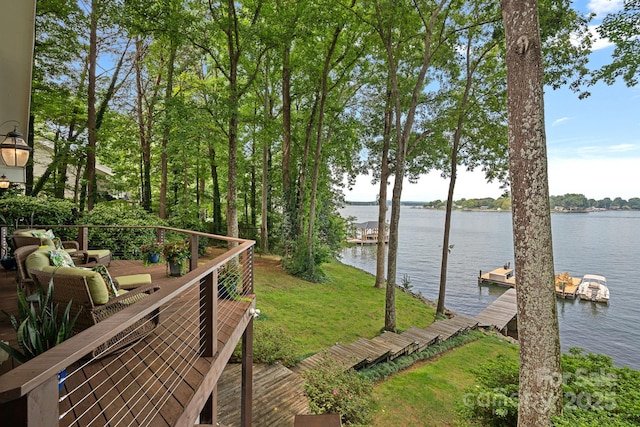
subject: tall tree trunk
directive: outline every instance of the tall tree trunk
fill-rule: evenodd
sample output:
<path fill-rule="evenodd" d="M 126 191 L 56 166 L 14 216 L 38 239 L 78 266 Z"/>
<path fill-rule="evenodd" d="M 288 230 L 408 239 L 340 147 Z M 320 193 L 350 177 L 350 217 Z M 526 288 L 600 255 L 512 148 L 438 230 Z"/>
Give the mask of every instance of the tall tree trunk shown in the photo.
<path fill-rule="evenodd" d="M 159 217 L 164 219 L 167 215 L 167 200 L 168 178 L 168 164 L 167 151 L 171 128 L 171 102 L 173 94 L 173 77 L 175 66 L 175 60 L 177 47 L 173 39 L 170 40 L 170 47 L 169 60 L 167 64 L 167 82 L 165 90 L 164 102 L 165 116 L 165 121 L 161 146 L 161 179 L 159 201 Z"/>
<path fill-rule="evenodd" d="M 292 210 L 292 214 L 297 217 L 297 222 L 292 222 L 292 230 L 291 234 L 296 239 L 302 239 L 304 234 L 305 208 L 305 203 L 307 170 L 309 159 L 309 154 L 313 137 L 313 133 L 316 117 L 321 96 L 318 89 L 315 93 L 314 97 L 314 101 L 306 128 L 305 133 L 305 143 L 301 160 L 300 170 L 298 180 L 297 191 L 297 195 L 295 199 L 295 209 Z"/>
<path fill-rule="evenodd" d="M 262 166 L 261 189 L 261 215 L 260 238 L 260 248 L 263 253 L 269 252 L 268 202 L 269 170 L 269 138 L 266 131 L 262 144 Z M 265 66 L 265 76 L 264 103 L 263 107 L 264 111 L 264 116 L 263 129 L 268 129 L 268 125 L 272 118 L 269 85 L 269 59 L 267 56 Z"/>
<path fill-rule="evenodd" d="M 221 211 L 222 209 L 220 187 L 216 159 L 216 153 L 211 140 L 209 143 L 209 154 L 213 191 L 213 234 L 222 234 L 222 215 Z"/>
<path fill-rule="evenodd" d="M 293 212 L 295 204 L 293 198 L 293 191 L 291 183 L 291 148 L 292 144 L 291 133 L 291 94 L 290 90 L 291 80 L 291 66 L 290 62 L 291 44 L 292 42 L 289 40 L 285 42 L 283 49 L 282 68 L 282 106 L 283 128 L 282 153 L 282 180 L 284 204 L 283 222 L 285 251 L 286 253 L 290 251 L 290 241 L 292 241 L 294 217 Z"/>
<path fill-rule="evenodd" d="M 393 127 L 393 110 L 391 102 L 391 91 L 389 87 L 387 91 L 384 116 L 383 143 L 381 161 L 380 184 L 378 203 L 378 242 L 376 258 L 376 275 L 374 288 L 383 288 L 385 285 L 385 257 L 387 246 L 386 218 L 387 208 L 387 192 L 388 180 L 390 175 L 389 164 L 389 154 L 391 135 Z"/>
<path fill-rule="evenodd" d="M 316 208 L 318 183 L 320 166 L 322 162 L 322 153 L 323 131 L 326 104 L 329 90 L 328 87 L 328 79 L 331 66 L 331 62 L 342 28 L 336 28 L 333 35 L 332 41 L 326 56 L 323 68 L 321 87 L 316 139 L 315 158 L 312 179 L 312 185 L 310 194 L 308 224 L 306 252 L 308 263 L 308 272 L 311 273 L 311 277 L 315 277 L 315 259 L 313 247 L 313 238 L 315 234 L 315 212 Z"/>
<path fill-rule="evenodd" d="M 520 363 L 518 425 L 522 427 L 533 426 L 551 426 L 551 416 L 560 414 L 562 407 L 562 388 L 557 310 L 554 286 L 554 270 L 548 186 L 543 96 L 543 64 L 539 28 L 537 2 L 530 0 L 502 0 L 502 10 L 506 40 L 509 164 L 511 183 L 515 267 L 518 279 L 517 293 Z"/>
<path fill-rule="evenodd" d="M 136 39 L 136 60 L 135 64 L 136 76 L 136 114 L 138 121 L 138 131 L 140 139 L 140 148 L 141 160 L 140 164 L 141 170 L 140 174 L 142 194 L 141 193 L 142 206 L 147 212 L 151 212 L 151 141 L 146 131 L 144 116 L 144 109 L 142 79 L 142 69 L 141 65 L 142 59 L 142 42 L 138 36 Z"/>
<path fill-rule="evenodd" d="M 396 331 L 395 291 L 397 270 L 398 233 L 400 213 L 400 201 L 405 170 L 405 165 L 408 146 L 413 130 L 417 106 L 424 87 L 427 71 L 430 66 L 432 54 L 431 49 L 431 42 L 438 15 L 442 12 L 447 0 L 441 0 L 438 4 L 426 14 L 419 10 L 419 5 L 414 2 L 414 6 L 423 23 L 424 27 L 422 36 L 424 48 L 418 73 L 415 78 L 410 101 L 407 110 L 403 112 L 400 94 L 398 76 L 398 69 L 395 52 L 396 47 L 393 38 L 393 31 L 391 22 L 387 21 L 388 11 L 382 11 L 379 4 L 375 2 L 378 32 L 381 36 L 385 51 L 391 85 L 394 108 L 397 148 L 396 153 L 395 176 L 392 201 L 389 237 L 386 298 L 385 305 L 385 329 L 389 331 Z"/>
<path fill-rule="evenodd" d="M 95 105 L 96 97 L 96 77 L 97 55 L 97 28 L 99 0 L 92 0 L 91 6 L 90 23 L 89 65 L 88 86 L 88 110 L 87 121 L 88 135 L 87 158 L 86 173 L 87 183 L 87 210 L 92 210 L 96 199 L 96 177 L 95 173 L 97 132 L 96 125 L 96 109 Z"/>
<path fill-rule="evenodd" d="M 147 121 L 145 120 L 144 109 L 144 90 L 142 82 L 142 69 L 141 64 L 143 55 L 142 48 L 142 43 L 140 38 L 136 38 L 136 45 L 135 76 L 136 78 L 136 109 L 140 142 L 141 156 L 141 198 L 142 206 L 146 211 L 151 212 L 151 179 L 150 174 L 151 164 L 151 123 L 148 119 L 152 118 L 153 110 L 152 103 L 148 107 Z"/>
<path fill-rule="evenodd" d="M 456 138 L 454 138 L 451 160 L 451 174 L 449 182 L 447 200 L 446 204 L 445 219 L 443 239 L 441 261 L 438 301 L 436 311 L 436 319 L 440 316 L 444 315 L 447 273 L 448 257 L 450 250 L 450 234 L 453 198 L 457 173 L 457 143 Z"/>
<path fill-rule="evenodd" d="M 252 238 L 255 238 L 255 229 L 257 225 L 257 200 L 256 171 L 256 143 L 254 138 L 252 145 L 252 160 L 250 170 L 251 179 L 250 186 L 250 206 L 251 212 L 250 217 L 250 221 L 252 229 L 253 229 L 251 233 Z"/>

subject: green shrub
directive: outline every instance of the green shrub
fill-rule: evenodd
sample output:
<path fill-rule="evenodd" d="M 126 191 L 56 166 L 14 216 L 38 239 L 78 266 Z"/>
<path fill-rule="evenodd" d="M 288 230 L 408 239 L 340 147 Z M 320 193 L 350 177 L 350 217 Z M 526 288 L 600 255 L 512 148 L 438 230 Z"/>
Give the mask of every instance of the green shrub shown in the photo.
<path fill-rule="evenodd" d="M 89 243 L 91 248 L 110 249 L 115 258 L 133 259 L 139 258 L 141 253 L 140 248 L 157 237 L 155 228 L 89 228 Z M 157 226 L 166 225 L 157 215 L 150 214 L 140 207 L 132 206 L 120 201 L 99 203 L 93 210 L 84 213 L 77 223 L 82 224 L 92 225 L 147 226 Z"/>
<path fill-rule="evenodd" d="M 296 351 L 294 343 L 290 335 L 281 327 L 273 324 L 266 320 L 258 319 L 254 324 L 253 359 L 255 363 L 263 363 L 271 365 L 277 363 L 287 367 L 292 367 L 296 362 Z M 241 347 L 239 344 L 234 351 L 234 360 L 239 361 L 241 357 Z"/>
<path fill-rule="evenodd" d="M 494 359 L 489 361 L 473 371 L 477 382 L 476 386 L 467 389 L 463 399 L 462 413 L 465 417 L 479 421 L 481 425 L 499 427 L 517 426 L 518 406 L 518 386 L 519 370 L 518 361 L 499 355 Z"/>
<path fill-rule="evenodd" d="M 554 419 L 554 425 L 563 427 L 584 426 L 640 426 L 640 373 L 627 367 L 615 367 L 610 357 L 598 354 L 583 354 L 582 349 L 572 348 L 568 353 L 562 355 L 563 376 L 556 381 L 562 381 L 563 403 L 563 414 Z M 488 426 L 505 426 L 516 425 L 517 419 L 518 363 L 500 356 L 484 365 L 474 372 L 477 380 L 477 385 L 467 390 L 464 399 L 462 413 L 467 417 Z"/>
<path fill-rule="evenodd" d="M 0 199 L 0 221 L 5 223 L 10 226 L 9 233 L 12 233 L 16 226 L 29 227 L 33 225 L 72 225 L 76 223 L 76 209 L 71 201 L 52 198 L 39 198 L 24 196 Z M 55 234 L 63 240 L 76 240 L 78 231 L 74 228 L 69 229 L 61 228 L 54 229 Z"/>
<path fill-rule="evenodd" d="M 373 383 L 361 377 L 352 369 L 346 371 L 326 356 L 318 366 L 302 373 L 305 379 L 305 390 L 309 398 L 310 411 L 315 414 L 334 413 L 340 414 L 343 424 L 368 425 L 372 420 L 375 407 L 373 397 Z"/>

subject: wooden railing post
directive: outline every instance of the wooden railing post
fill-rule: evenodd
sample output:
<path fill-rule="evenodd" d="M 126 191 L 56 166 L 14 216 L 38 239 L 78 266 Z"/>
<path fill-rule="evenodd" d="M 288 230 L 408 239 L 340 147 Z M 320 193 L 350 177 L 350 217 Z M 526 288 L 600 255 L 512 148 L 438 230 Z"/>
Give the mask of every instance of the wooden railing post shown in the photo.
<path fill-rule="evenodd" d="M 8 227 L 4 225 L 0 227 L 0 240 L 1 254 L 2 258 L 6 257 L 8 254 L 8 247 L 6 239 L 8 234 Z"/>
<path fill-rule="evenodd" d="M 165 242 L 165 229 L 163 228 L 156 228 L 157 240 L 157 242 L 164 244 Z"/>
<path fill-rule="evenodd" d="M 253 376 L 252 372 L 253 360 L 253 316 L 249 321 L 242 337 L 242 359 L 241 410 L 241 427 L 252 427 L 252 394 Z"/>
<path fill-rule="evenodd" d="M 203 357 L 213 357 L 217 352 L 217 271 L 214 271 L 203 278 L 200 283 L 200 293 L 201 297 L 200 308 L 200 318 L 203 323 L 200 328 L 200 349 Z"/>
<path fill-rule="evenodd" d="M 190 265 L 190 271 L 191 271 L 195 270 L 198 266 L 198 252 L 199 236 L 197 235 L 191 234 L 190 237 L 190 248 L 191 252 Z"/>
<path fill-rule="evenodd" d="M 15 400 L 0 405 L 1 421 L 2 425 L 21 427 L 45 427 L 54 425 L 58 425 L 59 413 L 58 398 L 59 394 L 58 387 L 58 378 L 56 376 L 47 380 L 24 396 Z"/>
<path fill-rule="evenodd" d="M 79 250 L 84 251 L 88 250 L 88 227 L 84 226 L 80 226 L 78 229 L 78 236 Z"/>

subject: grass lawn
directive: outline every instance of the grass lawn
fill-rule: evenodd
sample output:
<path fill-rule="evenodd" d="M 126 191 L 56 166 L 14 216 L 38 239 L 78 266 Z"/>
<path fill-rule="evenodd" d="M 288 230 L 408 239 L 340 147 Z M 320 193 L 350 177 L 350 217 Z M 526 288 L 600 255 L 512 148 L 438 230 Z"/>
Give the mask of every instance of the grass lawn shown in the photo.
<path fill-rule="evenodd" d="M 434 360 L 420 363 L 376 385 L 374 394 L 379 406 L 372 426 L 454 426 L 467 425 L 456 414 L 458 405 L 462 403 L 465 388 L 473 384 L 474 378 L 471 370 L 485 361 L 500 354 L 518 358 L 518 348 L 497 338 L 488 336 L 448 352 Z"/>
<path fill-rule="evenodd" d="M 277 257 L 255 255 L 255 290 L 257 297 L 257 306 L 261 311 L 261 321 L 271 322 L 285 329 L 293 338 L 298 356 L 318 352 L 339 342 L 350 344 L 360 337 L 371 338 L 379 334 L 384 325 L 385 289 L 374 289 L 375 276 L 335 261 L 322 266 L 329 279 L 326 283 L 310 283 L 289 275 L 283 270 Z M 435 309 L 415 297 L 398 290 L 396 294 L 397 326 L 400 330 L 405 330 L 412 326 L 426 327 L 434 321 Z"/>

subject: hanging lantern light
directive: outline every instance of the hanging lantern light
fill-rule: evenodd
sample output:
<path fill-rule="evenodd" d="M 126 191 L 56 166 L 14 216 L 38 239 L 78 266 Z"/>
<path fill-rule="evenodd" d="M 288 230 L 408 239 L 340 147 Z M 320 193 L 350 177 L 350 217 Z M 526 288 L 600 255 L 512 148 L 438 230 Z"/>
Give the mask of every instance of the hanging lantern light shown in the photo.
<path fill-rule="evenodd" d="M 21 133 L 14 130 L 7 133 L 5 139 L 0 145 L 0 155 L 2 158 L 5 165 L 9 167 L 24 167 L 28 160 L 32 149 L 25 142 Z"/>
<path fill-rule="evenodd" d="M 6 189 L 8 188 L 10 184 L 10 180 L 3 174 L 4 175 L 0 176 L 0 189 Z"/>

